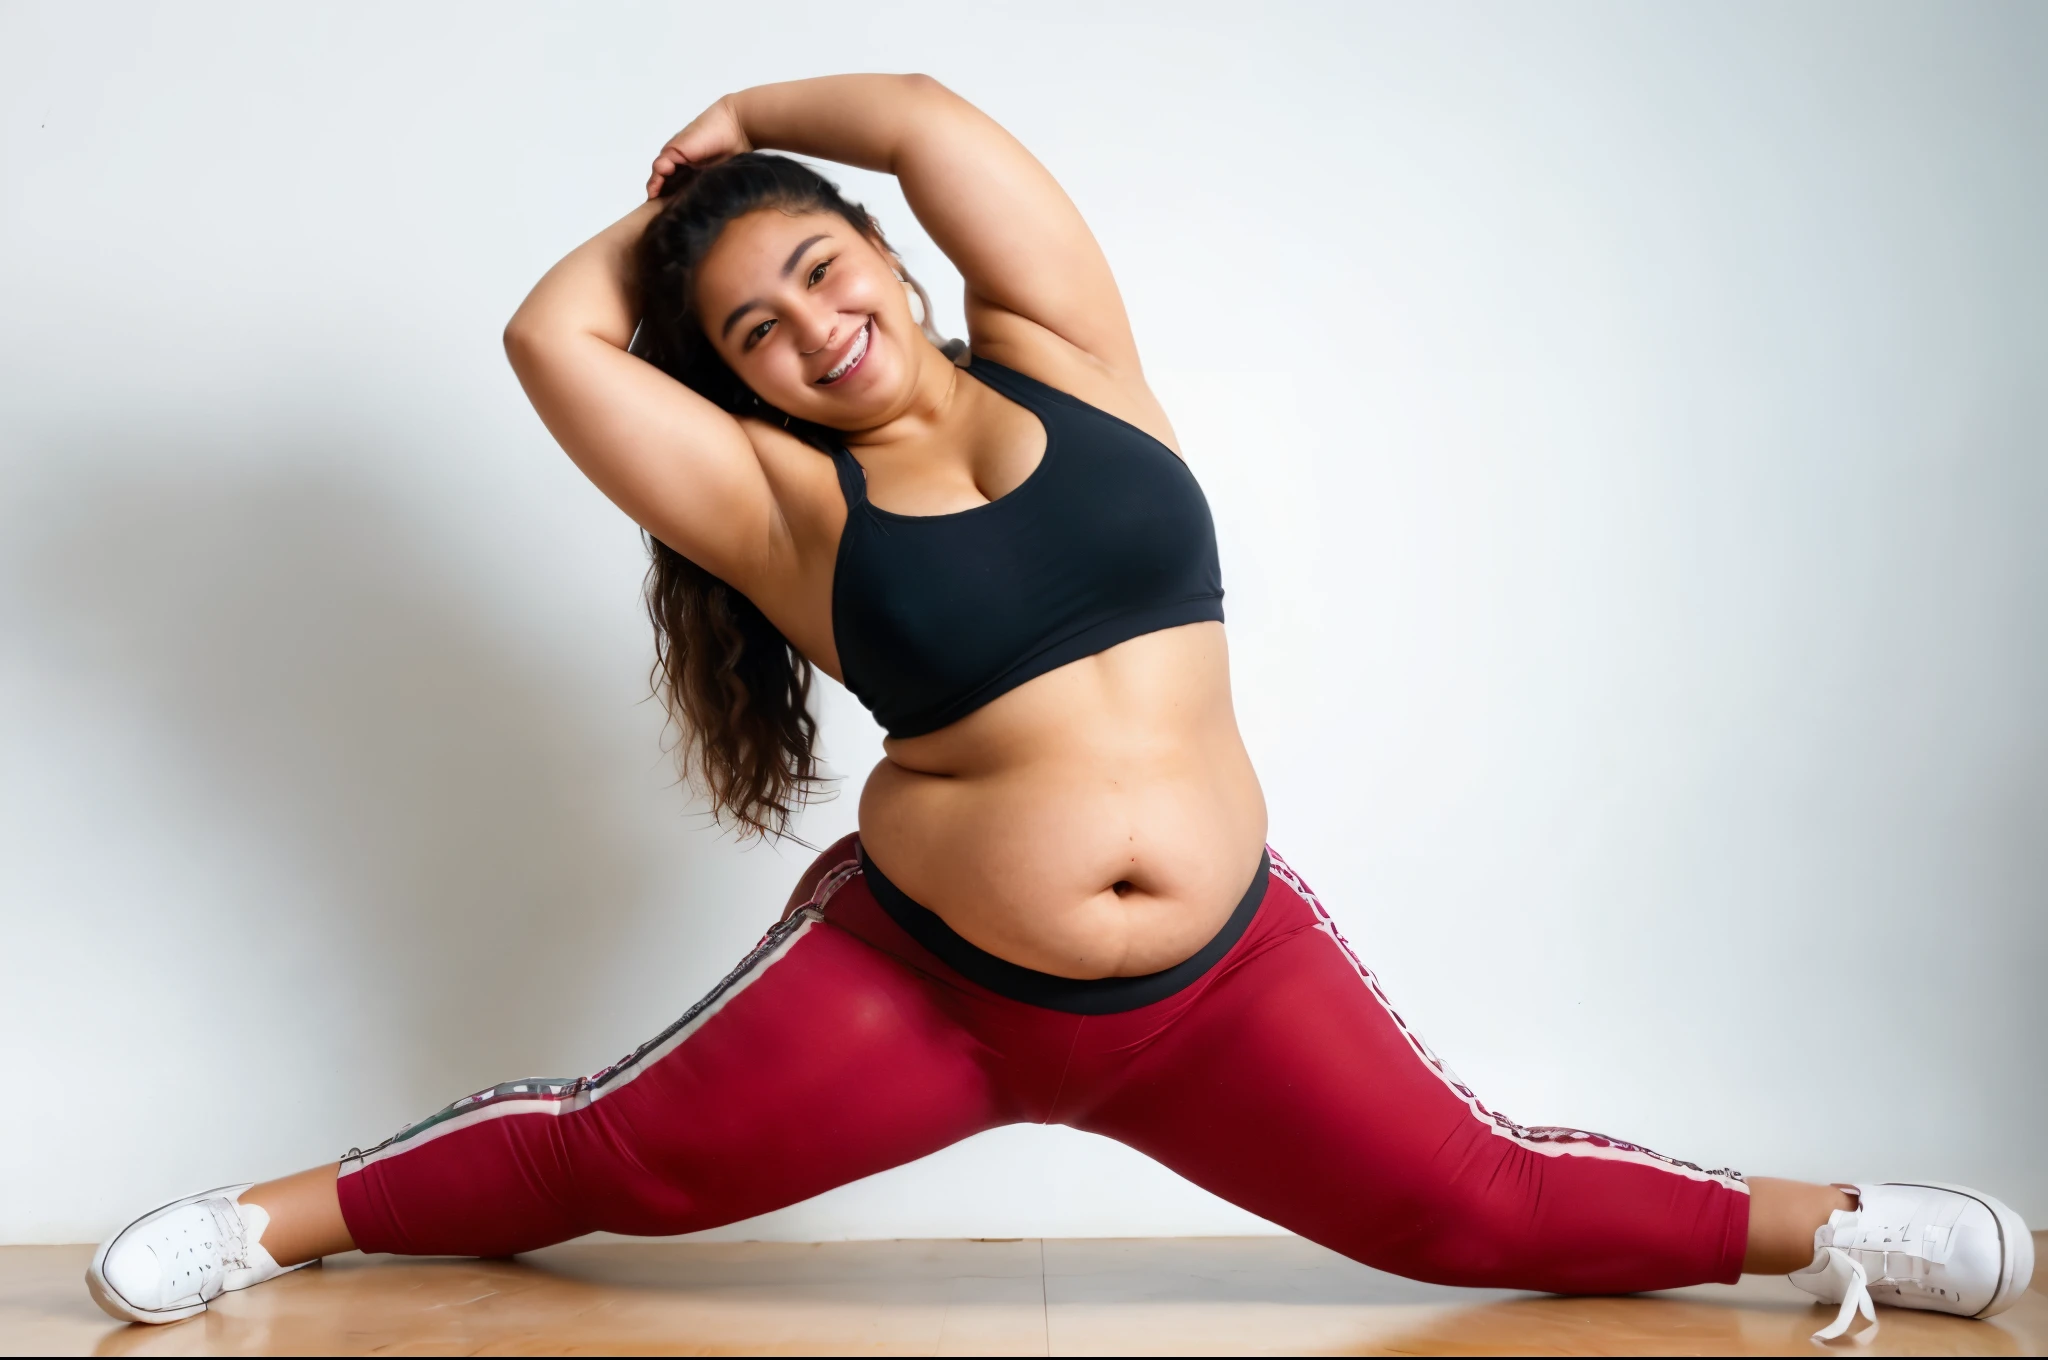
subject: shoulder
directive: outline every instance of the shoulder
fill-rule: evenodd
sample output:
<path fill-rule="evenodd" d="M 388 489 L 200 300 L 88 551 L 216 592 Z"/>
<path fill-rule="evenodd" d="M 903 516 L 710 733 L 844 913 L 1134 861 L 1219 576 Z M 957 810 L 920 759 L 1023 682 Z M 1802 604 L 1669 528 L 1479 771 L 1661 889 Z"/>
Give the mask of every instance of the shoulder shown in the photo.
<path fill-rule="evenodd" d="M 970 354 L 989 359 L 1137 427 L 1179 454 L 1179 444 L 1164 408 L 1153 393 L 1135 359 L 1113 364 L 1078 348 L 1047 329 L 1016 315 L 1005 315 L 975 328 Z"/>

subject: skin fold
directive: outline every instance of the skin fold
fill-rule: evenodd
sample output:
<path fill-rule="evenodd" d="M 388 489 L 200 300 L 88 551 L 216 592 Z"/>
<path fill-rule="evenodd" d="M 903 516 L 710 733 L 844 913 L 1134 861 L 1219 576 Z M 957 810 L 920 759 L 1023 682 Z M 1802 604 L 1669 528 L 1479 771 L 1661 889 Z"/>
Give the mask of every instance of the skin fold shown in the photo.
<path fill-rule="evenodd" d="M 834 560 L 847 511 L 830 460 L 774 423 L 733 417 L 626 351 L 636 324 L 631 257 L 668 175 L 752 149 L 773 149 L 894 174 L 919 223 L 962 274 L 970 349 L 1114 414 L 1179 453 L 1172 425 L 1146 383 L 1111 269 L 1074 205 L 1030 152 L 979 110 L 927 76 L 847 75 L 758 87 L 721 98 L 667 143 L 654 160 L 645 203 L 568 255 L 541 280 L 505 329 L 507 353 L 536 410 L 576 465 L 638 525 L 745 593 L 816 667 L 841 677 L 830 610 Z M 1224 626 L 1203 622 L 1141 636 L 1027 682 L 945 729 L 887 743 L 859 803 L 862 843 L 892 880 L 975 945 L 1027 968 L 1077 978 L 1146 975 L 1185 960 L 1218 932 L 1255 874 L 1267 830 L 1266 803 L 1233 714 Z M 886 246 L 836 216 L 766 210 L 732 221 L 698 270 L 696 312 L 723 359 L 771 407 L 842 432 L 878 508 L 910 515 L 949 514 L 1000 499 L 1031 475 L 1046 447 L 1037 418 L 962 371 L 920 332 Z M 1810 1262 L 1814 1229 L 1850 1199 L 1830 1186 L 1754 1179 L 1747 1269 L 1786 1273 Z M 265 1243 L 282 1264 L 350 1248 L 329 1164 L 249 1191 L 272 1215 Z M 857 367 L 830 379 L 865 344 Z"/>

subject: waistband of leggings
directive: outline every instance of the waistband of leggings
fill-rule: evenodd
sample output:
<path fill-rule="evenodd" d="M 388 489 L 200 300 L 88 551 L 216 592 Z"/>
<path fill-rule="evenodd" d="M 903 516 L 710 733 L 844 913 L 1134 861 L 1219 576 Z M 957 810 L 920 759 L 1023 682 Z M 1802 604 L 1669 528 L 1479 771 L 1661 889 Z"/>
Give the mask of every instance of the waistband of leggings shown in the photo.
<path fill-rule="evenodd" d="M 1139 976 L 1078 980 L 1033 970 L 995 956 L 964 939 L 941 918 L 906 895 L 878 869 L 862 847 L 859 854 L 867 885 L 881 907 L 906 933 L 962 976 L 1004 997 L 1035 1006 L 1079 1015 L 1104 1015 L 1133 1010 L 1166 999 L 1200 979 L 1221 960 L 1248 930 L 1266 893 L 1270 874 L 1270 854 L 1264 850 L 1254 878 L 1221 930 L 1191 957 L 1162 971 Z"/>

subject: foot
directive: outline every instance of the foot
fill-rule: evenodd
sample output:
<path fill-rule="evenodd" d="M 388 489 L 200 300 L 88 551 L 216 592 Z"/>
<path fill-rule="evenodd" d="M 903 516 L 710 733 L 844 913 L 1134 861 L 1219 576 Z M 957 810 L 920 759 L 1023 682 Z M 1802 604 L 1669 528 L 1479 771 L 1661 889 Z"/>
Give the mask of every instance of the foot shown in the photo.
<path fill-rule="evenodd" d="M 250 1183 L 215 1189 L 164 1205 L 128 1224 L 99 1247 L 85 1276 L 94 1301 L 110 1315 L 128 1322 L 169 1323 L 197 1314 L 223 1292 L 245 1288 L 310 1263 L 281 1268 L 259 1241 L 270 1220 L 262 1207 L 238 1203 Z"/>
<path fill-rule="evenodd" d="M 2021 1217 L 1995 1198 L 1965 1188 L 1934 1183 L 1882 1183 L 1849 1187 L 1859 1200 L 1855 1209 L 1835 1211 L 1815 1233 L 1814 1263 L 1789 1277 L 1793 1284 L 1842 1309 L 1832 1324 L 1813 1335 L 1817 1341 L 1842 1336 L 1859 1310 L 1875 1325 L 1874 1302 L 1978 1318 L 1989 1317 L 2011 1306 L 2028 1287 L 2033 1267 L 2033 1242 Z"/>

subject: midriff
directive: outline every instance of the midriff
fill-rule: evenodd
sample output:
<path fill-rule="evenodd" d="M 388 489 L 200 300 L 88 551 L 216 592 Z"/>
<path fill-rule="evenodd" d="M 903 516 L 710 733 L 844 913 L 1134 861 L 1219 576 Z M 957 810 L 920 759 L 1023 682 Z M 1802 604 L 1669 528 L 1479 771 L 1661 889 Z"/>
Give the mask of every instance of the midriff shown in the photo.
<path fill-rule="evenodd" d="M 1194 954 L 1222 928 L 1259 866 L 1267 828 L 1263 795 L 1234 720 L 1223 625 L 1209 621 L 1147 634 L 1035 678 L 936 733 L 889 741 L 861 796 L 860 827 L 867 854 L 895 884 L 974 945 L 1020 966 L 1072 978 L 1139 976 L 1169 967 Z"/>

